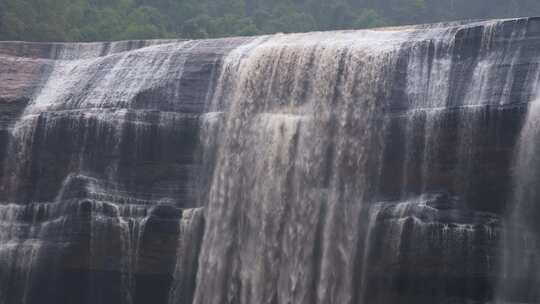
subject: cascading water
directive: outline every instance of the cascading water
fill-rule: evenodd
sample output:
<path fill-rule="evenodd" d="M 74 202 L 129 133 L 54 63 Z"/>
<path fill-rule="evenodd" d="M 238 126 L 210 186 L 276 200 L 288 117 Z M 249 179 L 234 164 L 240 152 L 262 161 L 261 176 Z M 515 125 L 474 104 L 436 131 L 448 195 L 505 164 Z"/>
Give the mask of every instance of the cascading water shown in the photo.
<path fill-rule="evenodd" d="M 535 303 L 538 277 L 534 267 L 540 248 L 529 241 L 537 235 L 534 206 L 535 156 L 537 106 L 533 103 L 539 76 L 540 22 L 534 18 L 440 24 L 359 31 L 343 31 L 195 41 L 151 41 L 81 44 L 38 44 L 0 42 L 0 126 L 0 303 L 178 304 L 325 303 L 347 304 L 434 303 L 487 303 L 500 297 L 509 302 Z M 514 210 L 510 221 L 504 221 L 506 210 Z"/>
<path fill-rule="evenodd" d="M 168 303 L 183 304 L 192 303 L 195 286 L 195 281 L 198 264 L 198 259 L 204 228 L 204 217 L 202 208 L 185 210 L 180 221 L 179 236 L 177 252 L 176 264 L 174 272 L 174 284 L 170 291 Z"/>
<path fill-rule="evenodd" d="M 483 169 L 477 155 L 485 144 L 484 127 L 497 127 L 504 108 L 518 101 L 525 102 L 534 88 L 536 66 L 522 68 L 518 63 L 529 55 L 520 44 L 527 34 L 528 26 L 501 27 L 500 23 L 484 23 L 477 27 L 443 27 L 424 30 L 389 30 L 377 32 L 288 35 L 258 40 L 231 53 L 225 60 L 220 86 L 227 88 L 225 92 L 217 91 L 213 102 L 228 105 L 207 208 L 207 226 L 201 254 L 195 303 L 357 303 L 432 302 L 454 297 L 475 300 L 489 297 L 490 281 L 496 272 L 498 255 L 492 249 L 498 245 L 500 219 L 493 211 L 498 208 L 474 200 L 480 189 L 474 189 L 474 174 Z M 375 194 L 399 201 L 371 205 Z M 401 175 L 393 171 L 394 157 L 400 157 Z M 405 132 L 401 147 L 396 147 L 396 132 Z M 383 188 L 396 187 L 396 192 Z"/>
<path fill-rule="evenodd" d="M 384 97 L 375 95 L 383 79 L 384 67 L 390 66 L 401 42 L 407 38 L 407 32 L 383 32 L 311 34 L 273 37 L 269 39 L 261 39 L 235 51 L 225 60 L 220 87 L 227 88 L 225 92 L 218 90 L 214 98 L 222 103 L 229 103 L 207 207 L 207 225 L 201 255 L 195 303 L 286 303 L 347 302 L 352 300 L 357 240 L 362 203 L 370 187 L 365 180 L 373 169 L 368 166 L 377 159 L 368 153 L 379 140 L 376 103 Z M 341 252 L 333 251 L 341 246 Z"/>
<path fill-rule="evenodd" d="M 174 274 L 176 260 L 186 264 L 196 262 L 197 252 L 184 243 L 176 249 L 178 240 L 185 238 L 199 244 L 201 232 L 190 232 L 190 223 L 195 231 L 201 231 L 201 214 L 192 216 L 178 208 L 191 208 L 200 205 L 196 180 L 199 115 L 213 80 L 206 75 L 216 69 L 220 54 L 236 44 L 234 39 L 230 41 L 167 41 L 53 45 L 43 59 L 34 59 L 48 72 L 38 83 L 27 104 L 17 119 L 7 123 L 8 134 L 2 167 L 0 199 L 6 202 L 2 212 L 4 230 L 0 245 L 4 267 L 0 270 L 0 303 L 148 303 L 148 296 L 159 302 L 165 302 L 173 279 L 189 286 L 196 272 Z M 182 252 L 192 252 L 192 259 L 182 260 Z M 195 63 L 188 59 L 196 53 L 201 56 Z M 176 222 L 184 220 L 185 213 L 187 222 L 180 228 Z M 194 88 L 189 93 L 184 87 Z M 190 294 L 183 290 L 179 295 Z"/>
<path fill-rule="evenodd" d="M 509 206 L 509 215 L 507 219 L 507 227 L 503 244 L 504 254 L 502 266 L 502 277 L 500 281 L 498 300 L 502 303 L 511 300 L 527 303 L 535 303 L 540 301 L 540 228 L 537 217 L 540 211 L 538 204 L 539 196 L 538 183 L 540 179 L 540 171 L 538 167 L 540 160 L 538 139 L 540 139 L 540 104 L 538 99 L 530 104 L 526 120 L 519 139 L 515 160 L 515 168 L 514 193 L 512 199 L 513 204 Z"/>

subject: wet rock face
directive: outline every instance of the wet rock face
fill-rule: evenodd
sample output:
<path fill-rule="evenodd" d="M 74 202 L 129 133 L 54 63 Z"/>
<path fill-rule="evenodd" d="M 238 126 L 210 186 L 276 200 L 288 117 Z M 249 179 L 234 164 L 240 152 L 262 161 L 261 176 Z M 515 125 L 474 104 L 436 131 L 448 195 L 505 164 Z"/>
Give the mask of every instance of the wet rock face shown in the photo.
<path fill-rule="evenodd" d="M 514 20 L 456 23 L 367 31 L 316 33 L 193 41 L 170 40 L 80 44 L 40 44 L 0 41 L 0 304 L 63 303 L 113 304 L 121 303 L 244 304 L 259 303 L 484 303 L 497 299 L 513 302 L 538 303 L 537 294 L 520 292 L 515 286 L 535 286 L 538 276 L 514 273 L 509 278 L 502 268 L 530 269 L 529 260 L 515 263 L 525 250 L 534 257 L 540 250 L 527 247 L 527 238 L 510 237 L 524 231 L 534 239 L 540 231 L 526 221 L 510 229 L 503 223 L 511 216 L 514 223 L 530 217 L 528 203 L 536 197 L 516 184 L 536 185 L 536 174 L 524 174 L 526 166 L 534 167 L 534 147 L 526 146 L 527 138 L 536 138 L 535 111 L 528 109 L 537 97 L 540 59 L 540 22 L 532 17 Z M 502 295 L 500 286 L 511 286 Z"/>
<path fill-rule="evenodd" d="M 231 39 L 227 41 L 184 42 L 180 41 L 124 42 L 107 44 L 50 44 L 0 43 L 1 78 L 0 99 L 0 154 L 1 158 L 0 191 L 2 230 L 0 234 L 0 303 L 168 303 L 174 289 L 188 304 L 193 294 L 199 244 L 202 238 L 202 213 L 190 210 L 200 206 L 200 194 L 203 165 L 199 143 L 199 116 L 206 110 L 206 94 L 210 94 L 223 55 L 243 40 Z"/>
<path fill-rule="evenodd" d="M 381 203 L 375 206 L 370 215 L 372 225 L 370 239 L 369 259 L 373 262 L 369 266 L 369 277 L 367 281 L 370 287 L 366 299 L 379 303 L 389 303 L 397 299 L 425 302 L 432 301 L 444 303 L 450 299 L 468 299 L 472 301 L 485 302 L 494 297 L 492 286 L 496 284 L 497 268 L 496 262 L 500 255 L 498 242 L 502 235 L 501 217 L 490 213 L 481 212 L 461 206 L 456 197 L 450 197 L 446 194 L 423 195 L 411 201 L 396 203 Z M 381 289 L 388 293 L 375 292 Z"/>

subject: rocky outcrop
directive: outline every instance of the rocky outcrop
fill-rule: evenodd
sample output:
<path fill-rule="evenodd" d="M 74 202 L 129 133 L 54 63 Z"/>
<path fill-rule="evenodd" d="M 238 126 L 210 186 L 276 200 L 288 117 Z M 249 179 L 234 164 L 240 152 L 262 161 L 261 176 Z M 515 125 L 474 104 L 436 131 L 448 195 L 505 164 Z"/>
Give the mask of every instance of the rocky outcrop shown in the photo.
<path fill-rule="evenodd" d="M 184 297 L 187 304 L 193 293 L 199 243 L 202 237 L 201 212 L 192 215 L 191 208 L 199 207 L 199 171 L 202 167 L 199 154 L 199 117 L 205 109 L 206 96 L 210 90 L 222 56 L 242 39 L 192 42 L 174 41 L 151 41 L 81 44 L 38 44 L 11 42 L 0 42 L 1 77 L 0 100 L 2 170 L 0 176 L 3 230 L 0 234 L 0 303 L 167 303 L 170 297 Z"/>
<path fill-rule="evenodd" d="M 238 304 L 265 303 L 486 303 L 494 300 L 537 303 L 536 293 L 500 292 L 501 287 L 536 281 L 526 274 L 509 277 L 501 270 L 509 257 L 521 256 L 509 247 L 527 249 L 524 239 L 503 240 L 509 231 L 505 219 L 519 222 L 525 212 L 511 212 L 514 205 L 527 206 L 516 189 L 516 180 L 535 185 L 535 175 L 516 177 L 518 152 L 533 150 L 523 146 L 523 125 L 535 127 L 528 107 L 537 97 L 539 75 L 540 20 L 533 18 L 440 24 L 359 31 L 328 32 L 195 41 L 171 40 L 78 44 L 0 43 L 0 304 L 29 303 L 157 303 Z M 535 237 L 536 230 L 528 226 L 527 232 Z"/>

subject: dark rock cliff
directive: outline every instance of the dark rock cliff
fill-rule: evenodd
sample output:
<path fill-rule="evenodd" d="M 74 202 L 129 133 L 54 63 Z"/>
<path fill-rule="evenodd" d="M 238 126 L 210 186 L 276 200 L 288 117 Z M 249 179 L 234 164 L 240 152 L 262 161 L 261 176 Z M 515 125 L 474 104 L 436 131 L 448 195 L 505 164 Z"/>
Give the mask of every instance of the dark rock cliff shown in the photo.
<path fill-rule="evenodd" d="M 519 180 L 534 188 L 537 175 L 523 175 L 527 166 L 536 171 L 535 163 L 517 152 L 535 150 L 525 145 L 523 138 L 536 129 L 529 107 L 539 95 L 540 20 L 533 18 L 441 24 L 360 31 L 349 31 L 192 41 L 169 40 L 79 44 L 0 43 L 0 303 L 86 303 L 90 304 L 145 303 L 307 303 L 486 303 L 495 300 L 536 304 L 540 299 L 534 292 L 536 275 L 504 271 L 523 255 L 540 257 L 540 250 L 523 245 L 529 240 L 511 236 L 523 231 L 536 240 L 540 232 L 530 224 L 510 231 L 506 222 L 521 222 L 526 204 Z M 519 266 L 536 268 L 533 257 Z"/>

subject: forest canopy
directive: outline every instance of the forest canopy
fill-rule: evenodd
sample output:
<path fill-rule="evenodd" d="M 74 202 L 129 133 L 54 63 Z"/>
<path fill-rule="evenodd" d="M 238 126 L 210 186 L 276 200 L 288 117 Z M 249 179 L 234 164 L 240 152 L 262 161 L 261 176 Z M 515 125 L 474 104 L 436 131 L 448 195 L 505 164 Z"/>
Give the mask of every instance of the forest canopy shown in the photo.
<path fill-rule="evenodd" d="M 321 30 L 368 28 L 382 26 L 424 23 L 453 20 L 495 18 L 540 15 L 540 1 L 536 0 L 0 0 L 0 40 L 55 41 L 96 41 L 163 38 L 204 38 L 230 36 L 266 34 L 280 32 L 301 32 Z"/>

